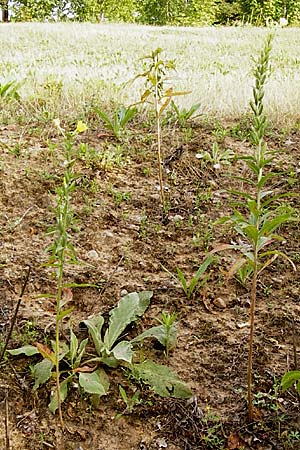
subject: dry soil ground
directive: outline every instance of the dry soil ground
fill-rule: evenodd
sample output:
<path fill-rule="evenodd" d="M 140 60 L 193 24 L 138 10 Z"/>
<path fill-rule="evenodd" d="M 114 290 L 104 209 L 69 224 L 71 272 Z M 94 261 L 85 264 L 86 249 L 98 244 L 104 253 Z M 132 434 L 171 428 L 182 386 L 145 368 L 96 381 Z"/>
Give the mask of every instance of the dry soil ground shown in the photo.
<path fill-rule="evenodd" d="M 125 408 L 118 391 L 119 383 L 132 395 L 134 382 L 125 378 L 122 369 L 111 370 L 111 392 L 94 408 L 88 398 L 74 389 L 63 406 L 66 429 L 61 433 L 58 420 L 47 408 L 52 382 L 34 393 L 30 365 L 39 358 L 8 357 L 1 364 L 0 400 L 1 448 L 19 449 L 150 450 L 166 448 L 170 450 L 193 449 L 300 449 L 299 400 L 294 392 L 282 394 L 279 385 L 281 376 L 295 365 L 294 349 L 299 357 L 300 335 L 299 276 L 285 260 L 278 258 L 260 275 L 257 310 L 254 365 L 255 421 L 248 425 L 246 418 L 246 390 L 247 346 L 249 331 L 249 280 L 243 286 L 235 276 L 228 278 L 228 271 L 237 256 L 234 252 L 221 252 L 210 269 L 207 283 L 187 301 L 180 285 L 163 268 L 175 273 L 178 266 L 190 279 L 208 252 L 221 243 L 229 243 L 239 239 L 228 226 L 214 224 L 217 220 L 233 210 L 234 198 L 227 189 L 243 188 L 233 175 L 248 175 L 242 162 L 233 161 L 216 169 L 212 163 L 197 159 L 196 154 L 211 150 L 214 141 L 218 141 L 220 149 L 230 148 L 237 154 L 251 151 L 247 138 L 249 124 L 232 123 L 216 128 L 216 124 L 200 121 L 183 130 L 173 124 L 165 125 L 163 133 L 164 179 L 168 201 L 167 213 L 162 214 L 159 199 L 154 133 L 152 127 L 134 124 L 119 143 L 96 124 L 78 138 L 78 142 L 89 144 L 81 148 L 76 163 L 77 189 L 73 199 L 76 222 L 71 234 L 80 264 L 68 267 L 65 276 L 67 282 L 91 283 L 99 287 L 72 288 L 72 324 L 81 340 L 88 334 L 79 323 L 91 314 L 102 313 L 106 316 L 125 291 L 153 290 L 154 294 L 150 307 L 143 318 L 128 332 L 133 335 L 157 323 L 155 319 L 163 310 L 178 313 L 178 344 L 171 352 L 168 363 L 192 389 L 194 396 L 191 400 L 162 399 L 140 385 L 142 402 L 118 421 L 114 417 Z M 55 293 L 56 283 L 51 270 L 44 265 L 48 258 L 46 250 L 52 239 L 47 230 L 54 222 L 52 195 L 61 182 L 63 171 L 60 139 L 54 129 L 7 127 L 0 128 L 1 165 L 0 194 L 1 207 L 0 246 L 1 250 L 0 319 L 2 342 L 8 331 L 14 307 L 23 284 L 27 266 L 31 266 L 31 273 L 9 348 L 36 341 L 49 342 L 53 335 L 54 301 L 40 296 L 48 292 Z M 272 170 L 279 173 L 273 188 L 279 193 L 299 191 L 299 157 L 300 135 L 298 130 L 282 133 L 273 130 L 268 139 L 269 148 L 278 151 Z M 279 246 L 297 266 L 300 260 L 299 223 L 293 222 L 280 230 L 284 240 Z M 150 341 L 145 344 L 144 353 L 160 363 L 165 363 L 163 350 Z M 299 201 L 292 195 L 284 200 L 299 218 Z M 62 331 L 62 339 L 69 339 L 67 322 Z M 6 443 L 5 430 L 9 436 L 10 446 Z"/>

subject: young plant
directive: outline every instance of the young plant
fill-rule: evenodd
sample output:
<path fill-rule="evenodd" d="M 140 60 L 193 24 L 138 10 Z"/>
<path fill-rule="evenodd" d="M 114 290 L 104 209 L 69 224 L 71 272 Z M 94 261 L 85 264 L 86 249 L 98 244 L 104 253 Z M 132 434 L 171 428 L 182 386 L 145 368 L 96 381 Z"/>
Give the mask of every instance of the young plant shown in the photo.
<path fill-rule="evenodd" d="M 124 388 L 120 385 L 119 384 L 119 389 L 120 395 L 122 399 L 126 406 L 125 410 L 121 413 L 116 415 L 115 419 L 120 419 L 123 415 L 127 414 L 131 414 L 135 406 L 141 403 L 142 401 L 140 398 L 140 391 L 136 390 L 132 396 L 130 397 L 129 398 Z"/>
<path fill-rule="evenodd" d="M 241 268 L 241 264 L 248 264 L 248 270 L 251 277 L 250 308 L 250 327 L 247 378 L 248 390 L 247 394 L 248 406 L 248 420 L 253 421 L 252 367 L 255 314 L 258 281 L 260 273 L 273 262 L 278 256 L 282 256 L 291 262 L 283 252 L 267 248 L 270 244 L 284 240 L 275 232 L 279 227 L 292 219 L 290 212 L 283 212 L 282 208 L 271 208 L 276 205 L 280 196 L 275 194 L 271 187 L 266 187 L 276 174 L 267 171 L 274 158 L 268 148 L 264 138 L 267 125 L 267 120 L 264 110 L 263 100 L 264 96 L 264 86 L 268 75 L 271 47 L 273 35 L 268 35 L 261 53 L 254 73 L 255 77 L 255 85 L 253 89 L 253 99 L 250 103 L 253 114 L 253 124 L 251 132 L 251 139 L 254 146 L 253 155 L 241 157 L 245 162 L 253 177 L 239 177 L 241 181 L 249 187 L 248 192 L 231 191 L 242 199 L 241 206 L 242 211 L 236 209 L 231 217 L 223 219 L 222 222 L 229 221 L 244 241 L 242 245 L 224 245 L 219 250 L 227 248 L 235 248 L 243 254 L 235 264 Z"/>
<path fill-rule="evenodd" d="M 235 155 L 233 151 L 229 149 L 223 150 L 220 149 L 218 143 L 214 141 L 211 152 L 205 151 L 201 153 L 196 153 L 196 158 L 199 159 L 203 160 L 203 161 L 212 165 L 214 169 L 218 170 L 222 168 L 222 165 L 229 165 L 231 162 L 235 157 Z"/>
<path fill-rule="evenodd" d="M 110 383 L 105 367 L 112 369 L 121 366 L 129 370 L 130 374 L 139 381 L 149 385 L 158 394 L 165 397 L 189 398 L 192 394 L 188 387 L 168 368 L 150 361 L 136 362 L 135 347 L 137 343 L 142 341 L 147 337 L 156 337 L 162 344 L 175 345 L 174 334 L 174 325 L 170 324 L 167 334 L 165 325 L 154 327 L 131 340 L 125 340 L 122 336 L 127 326 L 142 316 L 149 305 L 153 293 L 149 291 L 131 293 L 121 298 L 117 305 L 110 313 L 109 323 L 103 333 L 105 322 L 103 316 L 97 315 L 83 321 L 87 328 L 92 339 L 96 353 L 87 355 L 86 350 L 88 339 L 84 339 L 80 344 L 75 334 L 70 330 L 70 341 L 69 345 L 59 342 L 59 362 L 64 363 L 65 370 L 59 372 L 59 397 L 56 389 L 51 396 L 49 407 L 53 414 L 66 398 L 71 384 L 78 384 L 85 393 L 92 395 L 95 400 L 108 393 Z M 34 389 L 49 380 L 54 370 L 57 376 L 56 366 L 56 341 L 51 348 L 41 344 L 29 345 L 9 351 L 13 355 L 23 354 L 30 356 L 40 353 L 44 359 L 33 367 L 33 373 L 35 380 Z"/>
<path fill-rule="evenodd" d="M 48 232 L 54 236 L 53 244 L 47 249 L 51 252 L 51 256 L 47 265 L 55 270 L 57 283 L 55 325 L 55 340 L 54 351 L 49 353 L 46 349 L 43 356 L 48 360 L 49 364 L 54 364 L 56 376 L 56 398 L 59 417 L 62 428 L 64 428 L 61 406 L 61 397 L 65 397 L 65 384 L 60 384 L 60 370 L 59 363 L 63 355 L 61 351 L 60 340 L 60 325 L 62 321 L 72 310 L 72 308 L 64 308 L 63 296 L 65 267 L 67 263 L 76 263 L 75 251 L 71 241 L 70 231 L 74 222 L 74 215 L 71 204 L 72 200 L 72 195 L 76 187 L 76 177 L 74 171 L 74 141 L 77 134 L 86 130 L 86 125 L 79 121 L 74 132 L 67 133 L 61 128 L 59 120 L 55 120 L 55 124 L 64 137 L 64 173 L 61 186 L 57 188 L 56 192 L 55 205 L 53 209 L 56 219 L 56 223 Z M 43 354 L 42 346 L 40 352 Z"/>
<path fill-rule="evenodd" d="M 108 115 L 98 108 L 96 106 L 94 109 L 97 114 L 104 122 L 109 131 L 111 131 L 116 138 L 119 139 L 123 130 L 127 124 L 137 113 L 137 108 L 131 107 L 125 108 L 123 106 L 116 110 L 112 119 Z"/>
<path fill-rule="evenodd" d="M 15 81 L 11 81 L 4 84 L 0 83 L 0 100 L 4 99 L 5 100 L 20 100 L 20 96 L 18 90 L 22 83 Z"/>
<path fill-rule="evenodd" d="M 188 109 L 184 108 L 180 110 L 173 100 L 171 102 L 171 106 L 173 109 L 175 114 L 176 120 L 180 125 L 183 129 L 187 127 L 187 123 L 189 119 L 198 117 L 200 115 L 194 116 L 195 111 L 196 113 L 202 104 L 198 103 L 193 105 Z"/>
<path fill-rule="evenodd" d="M 212 256 L 209 255 L 200 266 L 190 282 L 188 282 L 183 273 L 178 267 L 177 270 L 177 275 L 172 273 L 164 267 L 163 267 L 169 274 L 173 278 L 177 281 L 179 281 L 186 296 L 188 300 L 192 297 L 196 289 L 204 285 L 209 277 L 209 274 L 203 276 L 206 270 L 213 260 Z"/>
<path fill-rule="evenodd" d="M 176 346 L 177 336 L 176 325 L 177 313 L 171 313 L 161 312 L 161 318 L 155 319 L 161 324 L 147 330 L 132 340 L 132 343 L 142 342 L 147 338 L 156 338 L 165 348 L 165 352 L 167 360 L 169 356 L 169 350 Z"/>
<path fill-rule="evenodd" d="M 167 80 L 167 72 L 171 70 L 175 70 L 175 62 L 172 60 L 165 60 L 161 59 L 162 48 L 158 48 L 149 55 L 142 58 L 148 63 L 147 70 L 143 73 L 136 76 L 135 79 L 141 77 L 145 79 L 146 89 L 141 96 L 141 100 L 140 103 L 149 103 L 154 107 L 156 124 L 157 146 L 158 171 L 159 175 L 160 195 L 161 203 L 164 210 L 165 206 L 165 201 L 163 181 L 161 142 L 161 118 L 163 113 L 174 96 L 183 95 L 187 94 L 189 92 L 174 92 L 173 87 L 165 87 Z"/>

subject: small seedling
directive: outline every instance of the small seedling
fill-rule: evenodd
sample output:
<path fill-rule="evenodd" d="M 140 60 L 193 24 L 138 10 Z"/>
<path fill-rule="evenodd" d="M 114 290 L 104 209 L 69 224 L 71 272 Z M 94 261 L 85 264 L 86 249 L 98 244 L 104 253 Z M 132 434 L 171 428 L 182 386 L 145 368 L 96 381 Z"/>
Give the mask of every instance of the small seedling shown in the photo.
<path fill-rule="evenodd" d="M 133 397 L 128 397 L 128 396 L 124 388 L 120 385 L 119 386 L 119 392 L 122 399 L 126 406 L 126 409 L 121 413 L 116 415 L 115 419 L 120 419 L 123 415 L 127 414 L 131 414 L 135 406 L 141 403 L 142 401 L 140 398 L 140 391 L 136 390 L 132 396 Z"/>
<path fill-rule="evenodd" d="M 179 281 L 186 296 L 188 300 L 192 297 L 195 292 L 196 288 L 203 286 L 206 282 L 210 274 L 204 275 L 204 274 L 209 265 L 213 262 L 213 258 L 209 255 L 200 266 L 190 282 L 189 284 L 182 271 L 177 267 L 177 275 L 173 274 L 167 269 L 163 266 L 164 270 L 165 270 L 177 281 Z"/>
<path fill-rule="evenodd" d="M 195 104 L 193 105 L 188 109 L 184 108 L 180 110 L 173 100 L 171 102 L 171 106 L 173 109 L 175 114 L 176 120 L 179 123 L 182 128 L 186 128 L 187 126 L 188 120 L 194 118 L 199 117 L 199 115 L 194 116 L 195 112 L 197 112 L 201 105 L 200 103 Z"/>
<path fill-rule="evenodd" d="M 137 108 L 133 107 L 127 107 L 129 108 L 121 107 L 116 110 L 112 119 L 103 111 L 96 107 L 95 106 L 95 111 L 100 118 L 104 121 L 106 126 L 108 130 L 112 132 L 114 136 L 118 139 L 120 138 L 122 132 L 126 126 L 129 121 L 137 114 Z"/>
<path fill-rule="evenodd" d="M 161 318 L 157 318 L 157 320 L 161 325 L 163 327 L 164 335 L 163 344 L 165 348 L 166 357 L 168 360 L 170 349 L 176 345 L 176 324 L 177 314 L 175 313 L 167 313 L 163 311 L 161 314 Z"/>
<path fill-rule="evenodd" d="M 212 148 L 211 152 L 205 151 L 201 153 L 197 153 L 196 158 L 201 160 L 207 163 L 212 165 L 214 169 L 219 170 L 221 169 L 223 165 L 228 165 L 234 160 L 235 156 L 234 152 L 231 149 L 221 150 L 217 142 L 214 142 Z"/>

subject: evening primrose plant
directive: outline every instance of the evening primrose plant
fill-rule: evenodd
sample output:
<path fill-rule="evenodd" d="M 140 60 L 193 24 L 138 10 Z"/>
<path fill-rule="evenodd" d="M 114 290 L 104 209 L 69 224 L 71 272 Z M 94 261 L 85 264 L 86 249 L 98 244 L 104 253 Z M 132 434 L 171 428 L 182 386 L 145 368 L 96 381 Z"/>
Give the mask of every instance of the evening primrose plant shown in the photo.
<path fill-rule="evenodd" d="M 155 114 L 157 145 L 157 157 L 159 178 L 160 196 L 161 203 L 164 210 L 166 205 L 164 192 L 162 164 L 162 151 L 161 146 L 162 142 L 161 133 L 161 121 L 162 115 L 170 103 L 173 97 L 176 96 L 188 94 L 190 92 L 175 92 L 173 86 L 165 86 L 168 84 L 168 80 L 167 76 L 168 72 L 176 70 L 175 60 L 163 60 L 161 56 L 162 50 L 161 48 L 157 48 L 148 55 L 142 58 L 145 63 L 145 71 L 134 78 L 143 78 L 145 81 L 145 91 L 142 93 L 140 103 L 153 105 Z"/>
<path fill-rule="evenodd" d="M 251 132 L 251 140 L 253 147 L 253 155 L 240 157 L 246 164 L 251 176 L 238 177 L 244 185 L 248 186 L 248 191 L 232 191 L 233 194 L 239 198 L 238 207 L 234 212 L 232 216 L 222 219 L 222 222 L 229 222 L 241 237 L 240 244 L 234 245 L 222 245 L 213 251 L 223 250 L 227 248 L 234 248 L 242 254 L 235 263 L 234 268 L 247 267 L 247 272 L 251 278 L 250 307 L 250 324 L 249 347 L 247 377 L 248 391 L 247 395 L 248 405 L 248 414 L 249 422 L 253 420 L 252 368 L 255 315 L 258 283 L 259 277 L 263 270 L 273 263 L 276 258 L 280 256 L 284 258 L 294 265 L 284 253 L 274 247 L 276 243 L 285 240 L 276 232 L 280 227 L 293 219 L 291 212 L 278 205 L 278 202 L 282 195 L 275 193 L 270 181 L 277 175 L 269 169 L 275 157 L 273 152 L 269 151 L 265 138 L 265 134 L 267 126 L 267 118 L 263 108 L 264 88 L 270 69 L 270 55 L 272 46 L 273 34 L 268 34 L 264 46 L 258 59 L 254 73 L 255 79 L 255 85 L 253 89 L 253 100 L 249 103 L 253 114 L 253 124 Z M 267 249 L 272 245 L 273 249 Z"/>
<path fill-rule="evenodd" d="M 88 130 L 86 125 L 83 121 L 78 121 L 75 130 L 71 132 L 66 132 L 62 127 L 59 119 L 55 119 L 54 124 L 65 140 L 63 142 L 64 170 L 62 183 L 56 190 L 54 201 L 55 206 L 52 208 L 56 218 L 56 222 L 49 230 L 48 234 L 53 236 L 53 241 L 48 250 L 51 255 L 46 266 L 52 268 L 55 272 L 57 284 L 57 290 L 55 296 L 56 303 L 55 324 L 55 339 L 52 350 L 41 344 L 37 344 L 35 348 L 45 359 L 39 365 L 35 366 L 36 387 L 46 380 L 53 367 L 55 368 L 56 389 L 53 390 L 50 402 L 50 408 L 55 411 L 57 408 L 62 429 L 64 426 L 61 404 L 66 395 L 66 381 L 60 382 L 60 361 L 65 356 L 66 352 L 60 340 L 60 327 L 62 322 L 71 312 L 73 308 L 65 307 L 63 294 L 66 287 L 64 281 L 64 276 L 66 265 L 76 263 L 77 261 L 70 233 L 74 223 L 74 213 L 72 207 L 72 196 L 76 188 L 76 176 L 74 170 L 74 165 L 76 160 L 74 150 L 75 140 L 78 134 Z M 25 349 L 24 354 L 34 354 L 34 349 Z M 18 353 L 22 353 L 21 349 L 17 349 Z M 71 342 L 73 336 L 71 332 Z M 56 409 L 52 406 L 57 405 Z"/>
<path fill-rule="evenodd" d="M 42 344 L 28 345 L 8 352 L 13 355 L 24 354 L 28 356 L 39 354 L 43 355 L 43 360 L 34 365 L 32 370 L 35 381 L 33 389 L 37 389 L 51 378 L 54 371 L 57 377 L 56 362 L 58 353 L 59 361 L 65 370 L 59 370 L 59 390 L 53 391 L 50 400 L 49 408 L 53 414 L 58 410 L 61 403 L 65 401 L 72 386 L 76 386 L 86 394 L 91 395 L 93 400 L 98 403 L 100 397 L 108 394 L 110 385 L 109 375 L 112 370 L 120 367 L 140 384 L 147 384 L 154 392 L 163 397 L 189 398 L 192 394 L 187 385 L 172 371 L 168 367 L 140 357 L 140 347 L 146 338 L 155 338 L 165 347 L 167 352 L 176 342 L 175 315 L 163 313 L 160 321 L 161 325 L 149 329 L 131 340 L 126 337 L 125 330 L 132 323 L 142 317 L 149 305 L 153 292 L 149 291 L 132 292 L 122 297 L 116 306 L 110 311 L 108 323 L 101 314 L 90 317 L 82 322 L 87 328 L 89 336 L 80 342 L 71 328 L 69 343 L 60 342 L 59 353 L 56 349 L 56 343 L 50 348 Z M 61 310 L 61 315 L 68 314 L 69 310 Z M 94 347 L 90 346 L 87 352 L 87 346 L 90 342 Z M 122 396 L 125 402 L 124 391 Z"/>

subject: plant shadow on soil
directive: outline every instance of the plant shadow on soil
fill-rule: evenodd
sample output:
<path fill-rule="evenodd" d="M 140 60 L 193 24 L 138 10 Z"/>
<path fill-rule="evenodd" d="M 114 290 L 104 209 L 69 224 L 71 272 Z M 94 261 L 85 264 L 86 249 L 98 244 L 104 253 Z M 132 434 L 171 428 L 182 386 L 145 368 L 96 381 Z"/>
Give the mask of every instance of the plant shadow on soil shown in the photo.
<path fill-rule="evenodd" d="M 300 449 L 299 399 L 292 392 L 284 394 L 278 388 L 281 376 L 293 365 L 293 345 L 299 346 L 300 327 L 299 314 L 299 275 L 279 259 L 264 271 L 260 281 L 256 326 L 254 366 L 255 422 L 247 425 L 245 404 L 249 307 L 249 290 L 235 279 L 225 276 L 235 257 L 234 253 L 222 253 L 211 268 L 208 282 L 190 300 L 186 299 L 180 287 L 163 268 L 175 273 L 177 266 L 191 279 L 208 251 L 216 245 L 236 239 L 232 231 L 213 225 L 217 219 L 232 212 L 234 201 L 228 190 L 240 187 L 234 175 L 244 168 L 237 160 L 218 169 L 196 157 L 199 152 L 210 151 L 216 139 L 220 146 L 247 155 L 249 144 L 228 132 L 218 137 L 209 124 L 194 124 L 187 141 L 185 131 L 165 128 L 163 132 L 164 178 L 169 205 L 165 216 L 160 212 L 153 132 L 141 128 L 135 133 L 128 133 L 117 158 L 109 165 L 103 155 L 116 144 L 92 128 L 80 140 L 97 151 L 76 161 L 79 185 L 73 200 L 77 221 L 72 237 L 81 264 L 67 268 L 66 281 L 74 283 L 89 283 L 99 287 L 74 288 L 72 321 L 79 336 L 85 337 L 87 332 L 79 327 L 80 322 L 91 314 L 102 313 L 105 317 L 124 291 L 154 290 L 154 296 L 146 316 L 127 332 L 134 335 L 153 325 L 162 310 L 178 313 L 178 342 L 170 357 L 169 364 L 192 389 L 195 396 L 188 401 L 159 398 L 140 385 L 142 402 L 129 414 L 115 421 L 116 414 L 125 410 L 118 392 L 119 383 L 131 392 L 133 383 L 119 369 L 111 373 L 112 385 L 108 396 L 102 398 L 99 406 L 91 406 L 89 400 L 74 389 L 63 406 L 66 430 L 62 436 L 56 419 L 48 410 L 49 386 L 33 393 L 29 361 L 25 358 L 7 358 L 1 366 L 0 419 L 4 425 L 7 405 L 11 449 L 42 449 L 46 448 L 107 450 L 202 449 Z M 8 330 L 13 308 L 21 288 L 26 266 L 31 265 L 32 272 L 10 347 L 37 340 L 49 342 L 53 335 L 54 304 L 51 299 L 37 297 L 45 292 L 55 292 L 55 283 L 48 268 L 43 265 L 47 259 L 45 249 L 51 238 L 45 234 L 54 219 L 50 207 L 49 191 L 54 192 L 61 179 L 63 169 L 49 149 L 48 139 L 59 145 L 55 132 L 45 130 L 42 138 L 23 134 L 20 153 L 11 151 L 20 140 L 20 132 L 13 125 L 0 129 L 1 157 L 1 243 L 0 327 L 3 337 Z M 291 133 L 292 144 L 284 145 L 285 137 L 274 130 L 268 139 L 270 149 L 282 148 L 273 168 L 280 174 L 276 188 L 281 193 L 299 190 L 298 155 L 300 132 Z M 285 252 L 297 264 L 300 258 L 298 239 L 299 228 L 296 222 L 281 230 Z M 145 342 L 145 354 L 163 364 L 165 360 L 163 350 L 150 344 Z M 299 216 L 298 200 L 291 196 L 288 200 Z M 62 329 L 62 338 L 68 339 L 68 326 Z M 5 444 L 4 429 L 0 436 L 1 449 Z M 33 324 L 30 333 L 28 321 Z"/>

